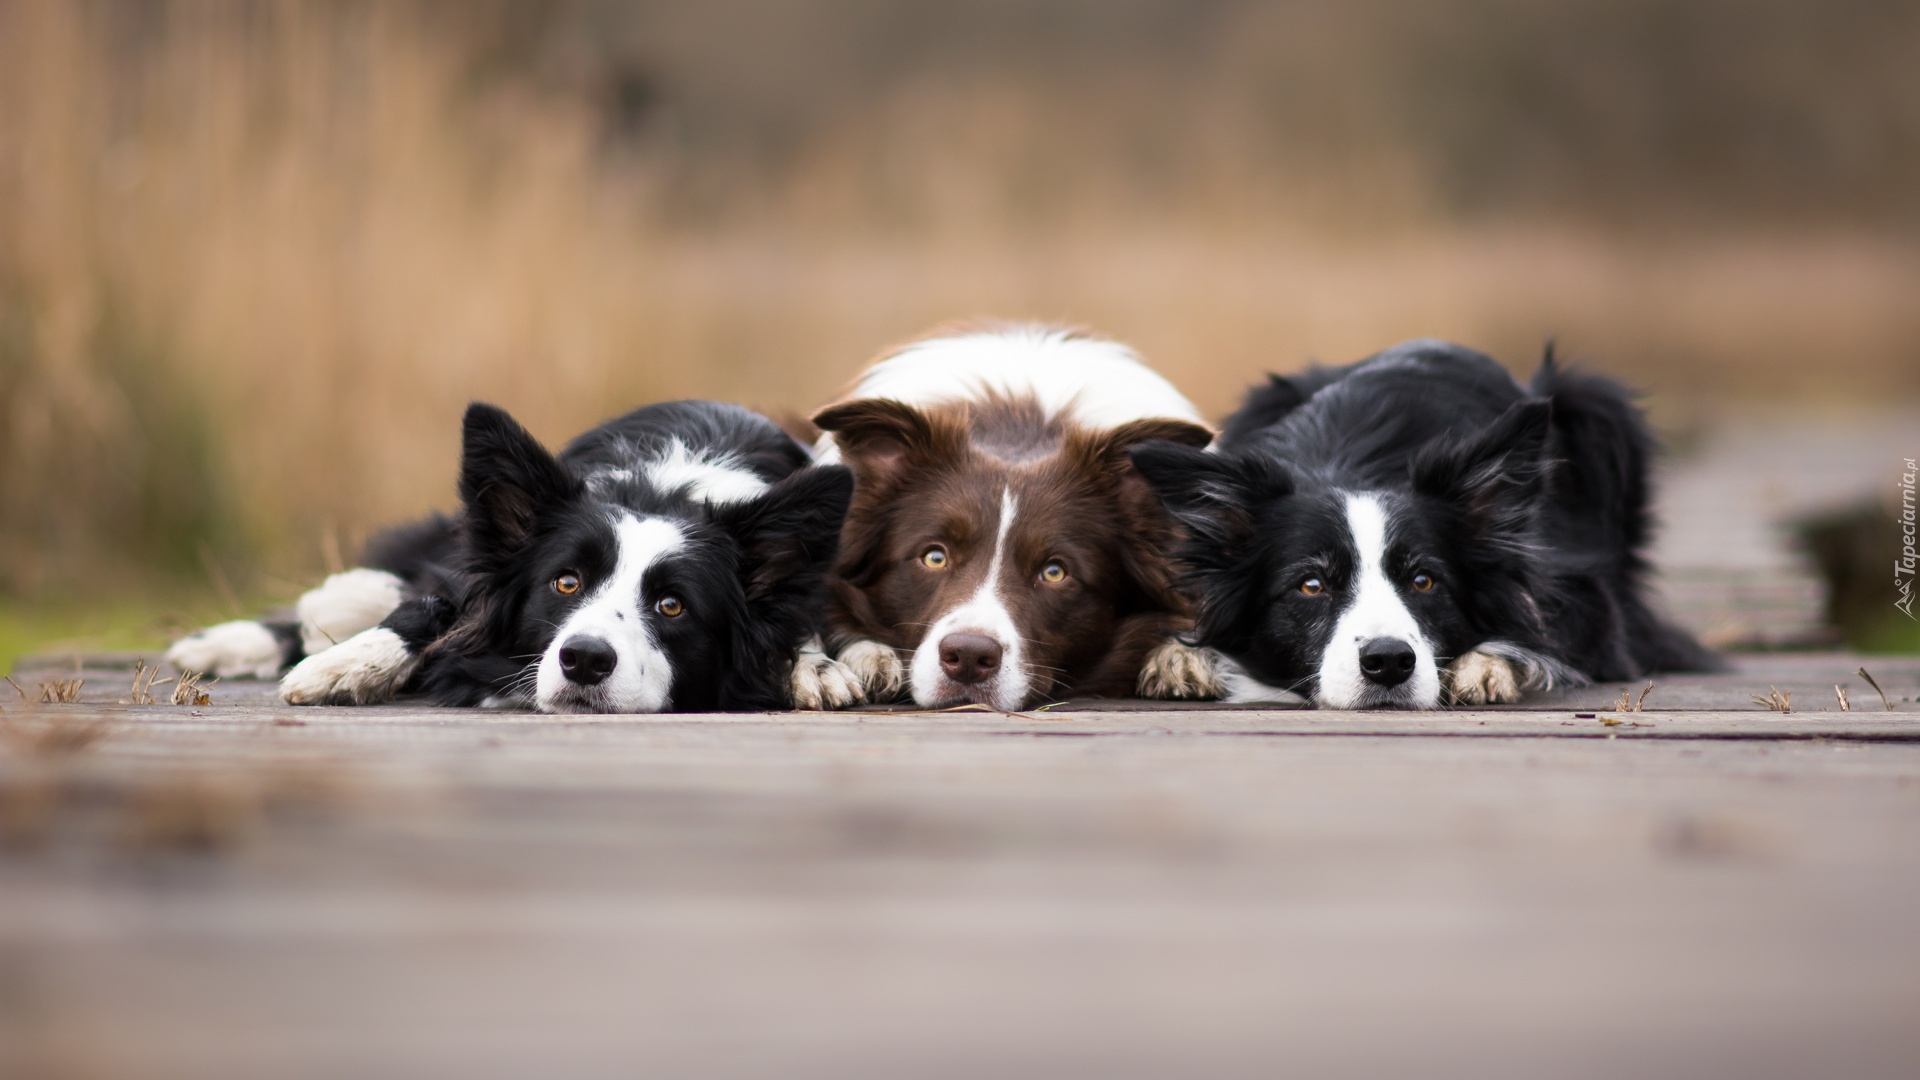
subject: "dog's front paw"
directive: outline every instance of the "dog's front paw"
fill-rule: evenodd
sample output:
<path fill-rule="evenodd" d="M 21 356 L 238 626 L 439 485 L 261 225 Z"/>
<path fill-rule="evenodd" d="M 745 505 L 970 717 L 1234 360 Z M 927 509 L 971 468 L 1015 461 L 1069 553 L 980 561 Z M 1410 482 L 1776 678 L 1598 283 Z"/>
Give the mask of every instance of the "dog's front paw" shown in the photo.
<path fill-rule="evenodd" d="M 868 639 L 859 639 L 839 649 L 838 661 L 853 673 L 858 682 L 865 700 L 877 702 L 889 702 L 898 697 L 905 683 L 907 670 L 895 649 L 882 643 Z"/>
<path fill-rule="evenodd" d="M 398 634 L 383 627 L 374 627 L 304 660 L 289 671 L 280 684 L 280 695 L 285 702 L 296 705 L 363 705 L 388 701 L 412 673 L 419 659 Z"/>
<path fill-rule="evenodd" d="M 860 703 L 864 698 L 860 677 L 851 667 L 825 654 L 817 643 L 810 643 L 798 652 L 790 681 L 790 687 L 794 708 L 802 710 L 839 709 Z"/>
<path fill-rule="evenodd" d="M 1463 705 L 1506 704 L 1517 702 L 1521 695 L 1521 680 L 1512 662 L 1501 656 L 1477 650 L 1470 650 L 1454 660 L 1446 670 L 1448 695 L 1451 703 Z"/>
<path fill-rule="evenodd" d="M 302 595 L 296 605 L 304 651 L 312 656 L 380 624 L 405 599 L 405 583 L 389 572 L 365 568 L 357 568 L 329 576 L 321 585 Z"/>
<path fill-rule="evenodd" d="M 180 671 L 213 675 L 223 679 L 243 677 L 270 679 L 278 675 L 283 659 L 282 645 L 270 629 L 256 621 L 240 620 L 207 627 L 176 642 L 165 652 L 165 659 Z"/>
<path fill-rule="evenodd" d="M 1137 693 L 1144 698 L 1166 700 L 1216 699 L 1224 695 L 1225 687 L 1217 657 L 1211 650 L 1189 646 L 1177 641 L 1168 640 L 1152 651 L 1143 663 L 1137 682 Z"/>

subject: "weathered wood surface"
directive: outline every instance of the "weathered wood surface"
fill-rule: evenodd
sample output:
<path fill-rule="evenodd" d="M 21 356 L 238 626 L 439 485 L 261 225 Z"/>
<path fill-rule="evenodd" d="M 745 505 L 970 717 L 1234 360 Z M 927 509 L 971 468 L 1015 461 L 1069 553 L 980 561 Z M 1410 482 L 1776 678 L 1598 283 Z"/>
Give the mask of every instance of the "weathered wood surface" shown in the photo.
<path fill-rule="evenodd" d="M 1920 662 L 1868 659 L 1897 709 L 1885 712 L 1844 655 L 1750 657 L 1738 673 L 1657 685 L 1640 714 L 1602 710 L 1617 685 L 1516 709 L 1410 715 L 1231 709 L 1067 708 L 1032 714 L 810 714 L 574 720 L 464 711 L 281 708 L 260 685 L 224 684 L 204 708 L 112 705 L 122 672 L 92 670 L 83 705 L 7 706 L 0 794 L 0 1076 L 1276 1076 L 1915 1076 L 1920 1065 Z M 1794 693 L 1795 713 L 1766 713 L 1746 700 L 1771 684 Z M 1850 682 L 1855 712 L 1833 712 L 1832 682 Z"/>

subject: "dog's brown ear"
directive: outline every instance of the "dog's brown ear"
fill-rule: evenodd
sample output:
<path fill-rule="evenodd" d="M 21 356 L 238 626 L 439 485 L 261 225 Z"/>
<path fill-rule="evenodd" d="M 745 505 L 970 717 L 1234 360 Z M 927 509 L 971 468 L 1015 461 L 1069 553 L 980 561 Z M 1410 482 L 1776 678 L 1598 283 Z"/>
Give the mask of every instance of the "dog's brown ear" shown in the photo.
<path fill-rule="evenodd" d="M 811 422 L 821 430 L 831 433 L 844 461 L 854 469 L 862 493 L 890 487 L 911 467 L 926 465 L 946 456 L 957 456 L 965 447 L 965 427 L 953 418 L 929 414 L 900 402 L 884 399 L 860 399 L 833 405 L 816 413 Z"/>
<path fill-rule="evenodd" d="M 1073 448 L 1083 463 L 1116 487 L 1146 493 L 1147 487 L 1134 468 L 1130 455 L 1132 448 L 1150 442 L 1163 441 L 1196 448 L 1206 447 L 1214 437 L 1210 430 L 1200 425 L 1173 418 L 1150 418 L 1130 422 L 1106 431 L 1084 433 L 1076 441 L 1080 444 Z"/>
<path fill-rule="evenodd" d="M 1182 610 L 1182 602 L 1173 592 L 1172 571 L 1165 554 L 1175 539 L 1171 520 L 1149 480 L 1136 468 L 1130 452 L 1141 446 L 1171 444 L 1189 454 L 1213 441 L 1213 432 L 1198 424 L 1172 418 L 1152 418 L 1129 422 L 1107 431 L 1079 431 L 1070 436 L 1067 452 L 1077 468 L 1107 486 L 1124 523 L 1118 550 L 1123 567 L 1138 589 L 1169 610 Z"/>
<path fill-rule="evenodd" d="M 1163 440 L 1198 448 L 1207 446 L 1214 439 L 1214 433 L 1203 425 L 1172 418 L 1150 418 L 1130 422 L 1115 428 L 1106 434 L 1105 442 L 1108 453 L 1122 456 L 1135 445 L 1152 440 Z"/>

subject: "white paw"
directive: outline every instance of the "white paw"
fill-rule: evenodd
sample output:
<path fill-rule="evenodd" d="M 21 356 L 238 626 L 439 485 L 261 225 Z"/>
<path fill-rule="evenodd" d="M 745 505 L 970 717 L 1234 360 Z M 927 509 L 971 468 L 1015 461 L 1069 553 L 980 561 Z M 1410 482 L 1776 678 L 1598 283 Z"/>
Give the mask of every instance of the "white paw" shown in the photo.
<path fill-rule="evenodd" d="M 816 639 L 802 648 L 797 656 L 790 682 L 794 708 L 804 710 L 838 709 L 857 704 L 865 699 L 858 673 L 844 663 L 826 655 Z"/>
<path fill-rule="evenodd" d="M 1210 650 L 1188 646 L 1178 641 L 1168 640 L 1151 652 L 1143 664 L 1137 681 L 1137 693 L 1143 698 L 1169 700 L 1215 699 L 1223 696 L 1226 688 L 1214 653 Z"/>
<path fill-rule="evenodd" d="M 905 682 L 907 671 L 896 650 L 882 643 L 868 639 L 859 639 L 839 649 L 838 661 L 853 673 L 861 689 L 864 699 L 877 702 L 891 701 L 898 697 Z"/>
<path fill-rule="evenodd" d="M 167 651 L 164 658 L 178 670 L 228 679 L 244 677 L 273 679 L 281 668 L 283 657 L 281 644 L 266 627 L 256 621 L 239 620 L 208 627 L 175 642 Z"/>
<path fill-rule="evenodd" d="M 304 651 L 310 657 L 380 624 L 404 599 L 404 583 L 393 574 L 373 569 L 358 568 L 330 576 L 318 587 L 302 595 L 296 605 Z"/>
<path fill-rule="evenodd" d="M 1468 651 L 1449 664 L 1446 673 L 1449 699 L 1452 703 L 1466 705 L 1517 703 L 1521 695 L 1521 680 L 1511 661 L 1504 657 L 1475 649 Z"/>
<path fill-rule="evenodd" d="M 362 632 L 295 665 L 280 682 L 280 695 L 286 703 L 298 705 L 347 704 L 365 705 L 389 700 L 412 673 L 418 659 L 395 632 L 378 627 Z"/>

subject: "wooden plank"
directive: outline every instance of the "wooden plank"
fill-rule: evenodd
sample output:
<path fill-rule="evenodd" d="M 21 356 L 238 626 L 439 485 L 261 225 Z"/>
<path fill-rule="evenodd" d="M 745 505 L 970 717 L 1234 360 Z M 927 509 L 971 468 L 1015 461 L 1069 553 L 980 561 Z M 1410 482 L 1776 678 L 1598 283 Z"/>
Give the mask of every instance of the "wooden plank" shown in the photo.
<path fill-rule="evenodd" d="M 1920 713 L 1687 710 L 1609 715 L 1645 728 L 1576 719 L 1565 707 L 1404 715 L 1221 709 L 569 719 L 409 708 L 285 709 L 258 694 L 201 708 L 8 705 L 0 805 L 0 1075 L 207 1077 L 387 1075 L 1082 1076 L 1339 1074 L 1449 1076 L 1904 1076 L 1920 1071 L 1920 744 Z M 1770 674 L 1821 677 L 1846 658 L 1795 658 Z M 1916 665 L 1887 662 L 1886 678 L 1913 693 Z"/>

